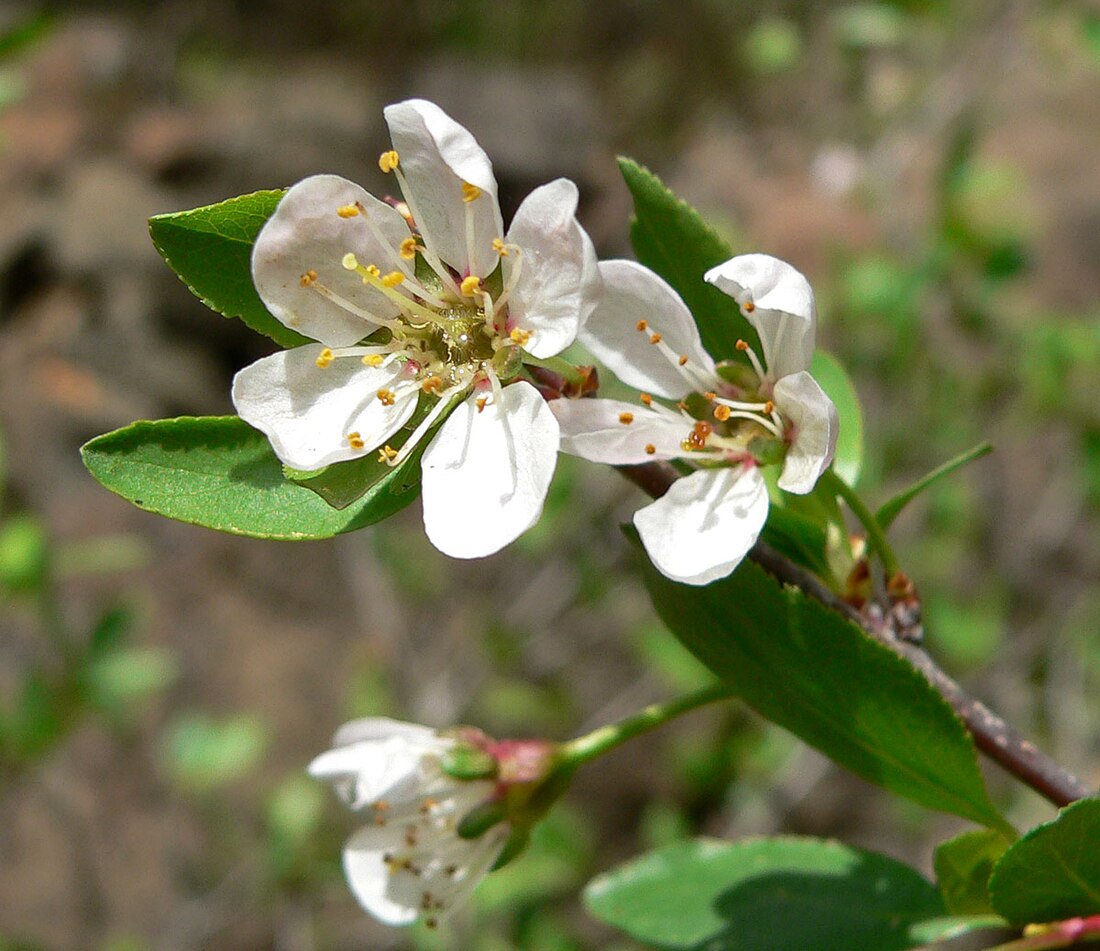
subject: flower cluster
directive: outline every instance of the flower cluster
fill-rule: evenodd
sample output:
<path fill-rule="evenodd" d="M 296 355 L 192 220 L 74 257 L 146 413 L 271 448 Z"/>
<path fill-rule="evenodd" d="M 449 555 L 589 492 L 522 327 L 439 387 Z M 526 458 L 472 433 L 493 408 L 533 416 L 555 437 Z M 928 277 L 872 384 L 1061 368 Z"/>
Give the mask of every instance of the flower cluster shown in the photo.
<path fill-rule="evenodd" d="M 291 187 L 257 238 L 252 259 L 253 283 L 276 319 L 318 343 L 276 353 L 241 370 L 234 380 L 233 399 L 240 417 L 267 435 L 281 462 L 307 472 L 374 453 L 389 466 L 398 466 L 430 435 L 421 460 L 425 530 L 436 547 L 450 555 L 467 559 L 497 552 L 537 521 L 554 471 L 559 443 L 558 424 L 537 389 L 519 376 L 525 358 L 551 358 L 570 344 L 598 298 L 599 277 L 592 243 L 576 220 L 577 188 L 562 178 L 534 190 L 521 205 L 505 234 L 491 162 L 470 134 L 432 103 L 412 99 L 385 108 L 393 146 L 379 160 L 380 169 L 395 176 L 405 201 L 395 207 L 341 177 L 319 174 Z M 399 447 L 390 444 L 416 416 L 416 426 Z"/>
<path fill-rule="evenodd" d="M 676 459 L 690 463 L 696 470 L 675 482 L 666 495 L 635 513 L 634 522 L 654 566 L 671 579 L 700 586 L 730 573 L 756 541 L 768 516 L 769 496 L 761 465 L 774 458 L 784 459 L 777 487 L 795 494 L 809 493 L 832 460 L 838 434 L 837 409 L 808 371 L 814 350 L 816 315 L 813 293 L 805 277 L 786 263 L 767 255 L 751 254 L 734 258 L 706 272 L 705 279 L 733 297 L 759 336 L 762 358 L 743 340 L 737 344 L 749 362 L 718 367 L 703 347 L 691 313 L 672 289 L 652 272 L 630 261 L 603 261 L 604 295 L 582 331 L 581 340 L 625 382 L 642 390 L 638 405 L 612 400 L 557 401 L 552 405 L 562 429 L 562 449 L 590 460 L 617 465 Z"/>

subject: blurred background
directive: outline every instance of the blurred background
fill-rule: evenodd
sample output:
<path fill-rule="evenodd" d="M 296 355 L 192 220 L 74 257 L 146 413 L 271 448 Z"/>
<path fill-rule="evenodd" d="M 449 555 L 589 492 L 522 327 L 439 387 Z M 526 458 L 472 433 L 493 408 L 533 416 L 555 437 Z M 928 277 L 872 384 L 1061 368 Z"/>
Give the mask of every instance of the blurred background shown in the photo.
<path fill-rule="evenodd" d="M 618 529 L 640 500 L 614 473 L 563 458 L 544 521 L 505 553 L 473 564 L 446 560 L 424 540 L 416 505 L 382 526 L 324 543 L 276 544 L 224 536 L 143 513 L 102 490 L 83 470 L 76 450 L 87 438 L 139 418 L 228 413 L 231 373 L 271 349 L 265 340 L 203 308 L 163 264 L 147 238 L 146 218 L 333 171 L 385 193 L 375 157 L 388 146 L 381 107 L 412 95 L 432 98 L 473 131 L 494 160 L 507 217 L 531 187 L 562 174 L 579 182 L 582 219 L 604 257 L 628 255 L 629 198 L 613 163 L 620 152 L 649 164 L 741 250 L 774 252 L 808 273 L 819 295 L 821 339 L 853 372 L 869 417 L 864 490 L 871 502 L 985 438 L 998 450 L 920 500 L 896 525 L 898 551 L 924 596 L 931 648 L 949 670 L 1059 759 L 1098 783 L 1100 657 L 1100 11 L 1090 3 L 911 0 L 836 2 L 420 0 L 392 3 L 164 2 L 0 6 L 0 949 L 441 949 L 569 951 L 635 948 L 586 916 L 577 894 L 587 878 L 645 849 L 691 833 L 731 837 L 780 832 L 835 836 L 929 869 L 933 845 L 963 825 L 880 794 L 737 705 L 695 714 L 582 773 L 521 861 L 483 885 L 472 908 L 439 933 L 385 931 L 361 914 L 343 885 L 338 851 L 355 824 L 302 770 L 343 719 L 383 713 L 437 725 L 472 721 L 494 734 L 566 737 L 703 682 L 700 670 L 653 618 Z M 1049 806 L 989 771 L 995 795 L 1021 826 L 1050 817 Z"/>

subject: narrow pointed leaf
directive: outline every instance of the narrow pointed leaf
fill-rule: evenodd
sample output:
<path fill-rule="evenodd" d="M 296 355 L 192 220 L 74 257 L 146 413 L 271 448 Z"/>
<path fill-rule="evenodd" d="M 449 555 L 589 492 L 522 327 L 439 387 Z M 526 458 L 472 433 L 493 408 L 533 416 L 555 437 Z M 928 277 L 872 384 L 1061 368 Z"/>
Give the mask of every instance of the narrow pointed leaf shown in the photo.
<path fill-rule="evenodd" d="M 248 326 L 286 348 L 312 342 L 286 327 L 268 312 L 255 289 L 251 274 L 251 252 L 257 235 L 284 195 L 281 189 L 257 192 L 188 211 L 156 216 L 150 219 L 149 226 L 153 243 L 170 267 L 205 304 L 223 316 L 241 319 Z"/>
<path fill-rule="evenodd" d="M 664 577 L 646 561 L 644 572 L 647 588 L 661 618 L 688 649 L 762 715 L 789 730 L 858 775 L 930 808 L 952 813 L 992 827 L 1004 828 L 1006 824 L 988 798 L 971 739 L 952 709 L 916 669 L 847 620 L 794 588 L 782 587 L 756 563 L 745 561 L 731 576 L 704 587 L 683 586 Z"/>
<path fill-rule="evenodd" d="M 1100 914 L 1100 797 L 1077 801 L 1062 809 L 1057 818 L 1028 832 L 1005 853 L 994 869 L 989 885 L 993 906 L 1000 915 L 1017 924 L 1052 921 Z"/>
<path fill-rule="evenodd" d="M 990 443 L 983 443 L 968 450 L 936 468 L 912 485 L 893 497 L 880 507 L 876 514 L 876 519 L 884 530 L 888 528 L 908 503 L 937 482 L 969 463 L 992 452 L 993 448 Z"/>
<path fill-rule="evenodd" d="M 86 466 L 102 485 L 141 508 L 182 521 L 234 534 L 278 540 L 305 540 L 326 538 L 369 525 L 395 513 L 413 500 L 419 492 L 398 490 L 418 482 L 419 465 L 412 459 L 372 485 L 358 500 L 342 509 L 333 508 L 315 493 L 287 480 L 265 437 L 236 417 L 185 417 L 176 419 L 139 422 L 89 441 L 81 451 Z"/>
<path fill-rule="evenodd" d="M 707 839 L 682 842 L 656 851 L 592 880 L 585 892 L 586 907 L 597 917 L 651 946 L 671 951 L 899 951 L 921 942 L 909 932 L 924 922 L 940 921 L 945 911 L 936 890 L 917 871 L 881 855 L 829 841 L 792 837 L 778 837 L 730 843 Z"/>
<path fill-rule="evenodd" d="M 759 338 L 732 298 L 703 281 L 706 270 L 735 256 L 732 248 L 709 227 L 694 208 L 680 199 L 652 172 L 628 158 L 619 158 L 619 168 L 633 197 L 635 216 L 631 223 L 631 239 L 637 259 L 667 281 L 683 299 L 696 320 L 704 346 L 715 360 L 732 360 L 748 363 L 745 355 L 736 349 L 737 339 L 744 339 L 759 353 Z"/>

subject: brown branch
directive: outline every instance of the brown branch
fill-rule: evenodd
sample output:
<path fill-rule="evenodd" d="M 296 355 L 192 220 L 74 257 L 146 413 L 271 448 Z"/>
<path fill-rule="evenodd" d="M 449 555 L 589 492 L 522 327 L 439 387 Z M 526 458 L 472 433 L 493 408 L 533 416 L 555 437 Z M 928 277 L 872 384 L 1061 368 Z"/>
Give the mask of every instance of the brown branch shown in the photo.
<path fill-rule="evenodd" d="M 766 544 L 758 541 L 748 556 L 782 583 L 798 587 L 806 594 L 860 626 L 867 634 L 906 659 L 923 674 L 962 719 L 979 749 L 1012 775 L 1059 807 L 1093 794 L 1082 781 L 1041 752 L 1004 720 L 967 692 L 941 669 L 921 647 L 900 638 L 887 622 L 869 618 L 844 601 L 815 576 Z M 657 498 L 664 494 L 678 477 L 677 471 L 667 463 L 656 462 L 618 468 L 620 473 L 652 497 Z"/>

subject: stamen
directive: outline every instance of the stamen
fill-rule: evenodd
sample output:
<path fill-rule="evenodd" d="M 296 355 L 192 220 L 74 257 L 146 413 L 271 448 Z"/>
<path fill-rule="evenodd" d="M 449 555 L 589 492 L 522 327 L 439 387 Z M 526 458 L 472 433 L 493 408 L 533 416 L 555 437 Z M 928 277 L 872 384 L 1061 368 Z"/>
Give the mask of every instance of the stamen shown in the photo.
<path fill-rule="evenodd" d="M 354 203 L 337 208 L 337 212 L 338 216 L 344 219 L 356 217 L 360 214 L 360 210 L 359 203 Z"/>
<path fill-rule="evenodd" d="M 473 200 L 480 195 L 480 190 L 473 186 L 468 186 L 477 192 L 471 197 L 467 197 L 467 183 L 463 183 L 463 191 L 465 206 L 465 233 L 468 271 L 471 276 L 480 270 L 476 254 L 474 219 L 473 208 Z"/>
<path fill-rule="evenodd" d="M 346 438 L 349 444 L 352 449 L 358 451 L 364 448 L 365 444 L 359 432 L 357 431 L 348 434 Z"/>
<path fill-rule="evenodd" d="M 386 358 L 380 354 L 370 354 L 363 356 L 361 361 L 364 365 L 376 368 L 382 366 Z"/>
<path fill-rule="evenodd" d="M 458 295 L 458 288 L 448 268 L 444 265 L 428 239 L 428 234 L 421 233 L 421 238 L 423 242 L 422 252 L 426 261 L 439 278 L 445 288 Z M 392 169 L 402 191 L 411 218 L 423 227 L 424 218 L 419 212 L 405 177 L 396 163 Z"/>
<path fill-rule="evenodd" d="M 300 287 L 307 287 L 312 285 L 318 280 L 318 272 L 311 269 L 302 274 L 300 278 Z"/>
<path fill-rule="evenodd" d="M 309 287 L 349 313 L 375 325 L 389 328 L 398 336 L 403 336 L 404 329 L 399 321 L 380 317 L 369 312 L 348 300 L 313 278 L 308 283 L 303 285 Z"/>
<path fill-rule="evenodd" d="M 636 324 L 636 330 L 640 332 L 646 331 L 648 327 L 647 321 L 643 320 L 639 320 Z"/>
<path fill-rule="evenodd" d="M 645 445 L 644 449 L 647 454 L 652 455 L 656 453 L 656 446 L 651 443 Z"/>
<path fill-rule="evenodd" d="M 434 311 L 422 305 L 396 290 L 396 285 L 404 283 L 407 279 L 403 272 L 395 271 L 381 277 L 379 270 L 375 265 L 360 265 L 354 253 L 349 252 L 341 259 L 344 269 L 356 271 L 361 277 L 364 283 L 379 290 L 398 305 L 402 310 L 416 314 L 433 323 L 444 324 L 444 319 Z M 404 337 L 405 329 L 396 321 L 385 322 L 377 321 L 385 326 L 397 325 L 400 329 L 400 334 Z"/>
<path fill-rule="evenodd" d="M 708 391 L 703 394 L 705 400 L 709 402 L 715 400 L 717 395 L 714 391 Z"/>
<path fill-rule="evenodd" d="M 662 342 L 662 335 L 658 333 L 654 333 L 650 335 L 649 341 L 651 345 L 656 345 Z"/>
<path fill-rule="evenodd" d="M 450 399 L 454 394 L 466 389 L 472 379 L 468 376 L 456 384 L 440 393 L 438 401 L 419 424 L 397 453 L 392 457 L 382 460 L 392 467 L 398 466 L 405 460 L 425 434 L 432 428 L 439 417 L 450 405 Z"/>
<path fill-rule="evenodd" d="M 634 422 L 634 415 L 629 412 L 623 412 L 618 416 L 620 424 L 628 425 Z"/>
<path fill-rule="evenodd" d="M 325 369 L 333 363 L 334 355 L 332 349 L 325 347 L 320 353 L 316 359 L 315 363 L 318 368 Z"/>
<path fill-rule="evenodd" d="M 468 182 L 462 182 L 462 189 L 463 201 L 467 203 L 471 202 L 480 197 L 482 191 L 479 187 Z"/>
<path fill-rule="evenodd" d="M 773 401 L 769 400 L 764 404 L 764 412 L 770 415 L 775 411 L 775 405 Z"/>
<path fill-rule="evenodd" d="M 472 296 L 480 289 L 481 279 L 473 274 L 471 274 L 461 281 L 460 290 L 464 296 Z"/>
<path fill-rule="evenodd" d="M 405 281 L 405 276 L 403 272 L 395 270 L 388 273 L 380 278 L 381 282 L 384 287 L 390 288 L 397 287 Z"/>
<path fill-rule="evenodd" d="M 683 367 L 687 364 L 689 359 L 687 355 L 680 355 L 678 362 L 679 366 Z"/>
<path fill-rule="evenodd" d="M 517 327 L 512 330 L 509 335 L 512 342 L 520 346 L 524 346 L 530 339 L 533 332 L 523 329 Z"/>
<path fill-rule="evenodd" d="M 500 296 L 495 303 L 494 314 L 499 315 L 512 292 L 518 283 L 522 270 L 523 260 L 521 248 L 515 245 L 508 245 L 507 249 L 514 254 L 513 265 L 507 281 Z"/>
<path fill-rule="evenodd" d="M 377 461 L 381 463 L 388 463 L 398 456 L 398 452 L 392 448 L 388 443 L 379 450 L 378 458 Z"/>
<path fill-rule="evenodd" d="M 724 405 L 716 405 L 713 411 L 713 414 L 716 419 L 723 422 L 727 421 L 730 417 L 731 411 L 729 407 Z"/>
<path fill-rule="evenodd" d="M 732 418 L 736 418 L 745 419 L 758 424 L 770 432 L 778 438 L 782 438 L 782 432 L 780 426 L 773 421 L 754 413 L 745 411 L 735 410 L 731 410 L 727 419 Z"/>
<path fill-rule="evenodd" d="M 743 352 L 747 355 L 752 366 L 760 379 L 763 380 L 765 376 L 764 370 L 758 357 L 746 341 L 739 339 L 736 344 L 736 349 Z"/>
<path fill-rule="evenodd" d="M 750 300 L 746 300 L 742 305 L 742 309 L 746 314 L 754 312 L 755 308 L 755 304 Z"/>
<path fill-rule="evenodd" d="M 641 393 L 639 396 L 640 401 L 647 406 L 651 406 L 653 401 L 652 396 L 647 393 Z"/>
<path fill-rule="evenodd" d="M 488 402 L 488 397 L 480 397 L 475 400 L 478 413 L 483 412 Z"/>
<path fill-rule="evenodd" d="M 382 153 L 379 158 L 378 163 L 380 170 L 384 173 L 389 173 L 397 170 L 399 163 L 399 156 L 396 150 L 390 150 Z"/>
<path fill-rule="evenodd" d="M 387 388 L 380 388 L 377 392 L 377 397 L 384 406 L 393 406 L 395 402 L 396 397 L 393 391 Z"/>
<path fill-rule="evenodd" d="M 504 257 L 509 255 L 509 249 L 501 238 L 494 238 L 492 242 L 492 248 L 499 256 Z"/>
<path fill-rule="evenodd" d="M 437 375 L 432 375 L 423 380 L 420 385 L 422 390 L 426 393 L 439 393 L 443 385 L 443 381 L 441 377 Z"/>
<path fill-rule="evenodd" d="M 411 260 L 415 259 L 418 247 L 415 237 L 410 237 L 402 241 L 399 250 L 400 256 L 406 260 Z"/>

